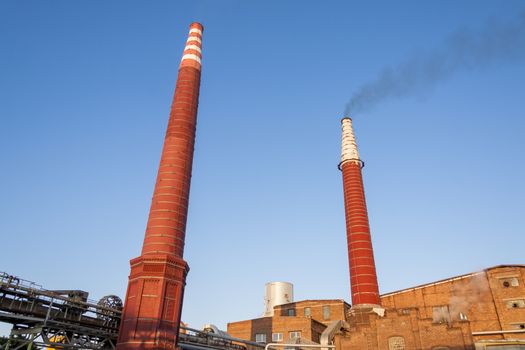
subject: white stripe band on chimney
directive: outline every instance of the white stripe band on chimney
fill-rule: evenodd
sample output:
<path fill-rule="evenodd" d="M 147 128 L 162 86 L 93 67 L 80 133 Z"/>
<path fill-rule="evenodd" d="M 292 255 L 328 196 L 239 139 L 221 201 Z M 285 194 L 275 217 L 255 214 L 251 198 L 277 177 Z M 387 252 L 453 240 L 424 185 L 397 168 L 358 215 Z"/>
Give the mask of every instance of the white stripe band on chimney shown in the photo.
<path fill-rule="evenodd" d="M 191 28 L 189 32 L 190 34 L 193 33 L 199 33 L 197 34 L 202 35 L 202 31 L 200 29 L 196 28 Z"/>
<path fill-rule="evenodd" d="M 199 46 L 190 44 L 191 45 L 186 45 L 185 50 L 190 50 L 188 49 L 194 50 L 200 53 L 202 52 L 200 47 Z"/>
<path fill-rule="evenodd" d="M 341 164 L 347 161 L 352 160 L 357 161 L 355 162 L 360 162 L 355 136 L 352 124 L 352 120 L 349 118 L 343 118 L 342 121 L 342 143 Z"/>
<path fill-rule="evenodd" d="M 181 62 L 186 59 L 190 59 L 195 61 L 201 64 L 201 58 L 194 54 L 184 54 L 181 60 Z"/>
<path fill-rule="evenodd" d="M 187 40 L 187 42 L 193 41 L 197 41 L 198 43 L 202 43 L 202 42 L 200 38 L 196 36 L 190 36 Z"/>

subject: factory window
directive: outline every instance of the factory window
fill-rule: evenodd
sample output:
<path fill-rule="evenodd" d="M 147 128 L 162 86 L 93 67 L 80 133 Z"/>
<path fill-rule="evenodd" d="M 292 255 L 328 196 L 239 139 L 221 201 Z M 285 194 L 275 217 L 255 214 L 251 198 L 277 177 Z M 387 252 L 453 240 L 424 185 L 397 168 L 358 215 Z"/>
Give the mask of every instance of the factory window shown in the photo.
<path fill-rule="evenodd" d="M 256 334 L 255 337 L 255 341 L 259 343 L 266 343 L 266 334 Z"/>
<path fill-rule="evenodd" d="M 296 316 L 296 314 L 295 309 L 289 309 L 287 310 L 288 316 Z"/>
<path fill-rule="evenodd" d="M 281 342 L 283 339 L 283 333 L 272 333 L 272 341 L 275 342 Z"/>
<path fill-rule="evenodd" d="M 301 338 L 301 332 L 299 331 L 293 331 L 289 332 L 289 337 L 292 341 L 293 340 Z"/>
<path fill-rule="evenodd" d="M 396 337 L 390 337 L 388 340 L 388 346 L 389 350 L 405 350 L 405 342 L 404 338 L 399 336 L 394 336 Z"/>
<path fill-rule="evenodd" d="M 523 299 L 517 299 L 515 300 L 508 300 L 506 301 L 506 305 L 508 309 L 517 308 L 525 308 L 525 300 Z"/>
<path fill-rule="evenodd" d="M 507 288 L 511 287 L 515 287 L 519 286 L 519 283 L 518 278 L 514 277 L 511 277 L 507 278 L 500 278 L 500 281 L 503 286 L 503 287 Z"/>
<path fill-rule="evenodd" d="M 330 319 L 330 307 L 329 305 L 325 305 L 324 307 L 323 305 L 323 319 L 326 320 Z"/>
<path fill-rule="evenodd" d="M 433 323 L 449 323 L 450 321 L 450 316 L 448 306 L 444 305 L 446 306 L 437 306 L 433 307 Z"/>
<path fill-rule="evenodd" d="M 309 307 L 305 307 L 304 310 L 304 316 L 311 316 L 311 308 Z"/>
<path fill-rule="evenodd" d="M 462 321 L 467 321 L 468 319 L 466 314 L 462 312 L 460 312 L 458 316 L 459 316 L 459 320 Z"/>

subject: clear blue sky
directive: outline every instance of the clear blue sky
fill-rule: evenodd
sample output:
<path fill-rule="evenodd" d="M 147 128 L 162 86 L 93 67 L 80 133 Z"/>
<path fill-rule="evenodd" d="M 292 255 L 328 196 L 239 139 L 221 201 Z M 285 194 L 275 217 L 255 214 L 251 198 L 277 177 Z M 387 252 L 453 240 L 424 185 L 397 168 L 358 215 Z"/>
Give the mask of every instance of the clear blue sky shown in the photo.
<path fill-rule="evenodd" d="M 0 1 L 0 194 L 0 231 L 3 238 L 0 269 L 39 283 L 50 289 L 84 289 L 95 300 L 107 294 L 125 295 L 130 258 L 139 256 L 180 58 L 191 21 L 201 21 L 205 28 L 203 44 L 203 71 L 185 256 L 190 266 L 182 319 L 197 329 L 209 321 L 225 329 L 226 323 L 262 315 L 265 282 L 285 280 L 295 284 L 295 299 L 350 298 L 341 176 L 337 168 L 340 152 L 340 119 L 346 103 L 359 86 L 375 78 L 385 66 L 404 62 L 417 52 L 439 47 L 450 34 L 460 29 L 480 30 L 492 19 L 513 20 L 525 7 L 524 1 L 311 1 L 5 1 Z M 364 178 L 380 287 L 383 293 L 496 265 L 523 263 L 525 177 L 524 62 L 503 60 L 480 68 L 461 70 L 432 88 L 422 89 L 412 96 L 391 99 L 353 118 L 360 152 L 366 164 Z"/>

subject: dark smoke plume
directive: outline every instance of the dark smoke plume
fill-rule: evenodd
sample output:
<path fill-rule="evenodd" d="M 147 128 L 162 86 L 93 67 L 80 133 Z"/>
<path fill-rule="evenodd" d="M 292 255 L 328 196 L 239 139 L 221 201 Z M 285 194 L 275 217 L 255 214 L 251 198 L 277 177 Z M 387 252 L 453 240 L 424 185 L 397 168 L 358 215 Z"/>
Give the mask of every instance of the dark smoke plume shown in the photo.
<path fill-rule="evenodd" d="M 439 82 L 451 76 L 456 72 L 467 69 L 477 69 L 489 64 L 507 61 L 516 61 L 525 57 L 525 12 L 524 10 L 514 22 L 489 21 L 480 32 L 459 31 L 450 36 L 442 46 L 431 51 L 421 52 L 408 60 L 394 67 L 387 67 L 373 80 L 360 87 L 354 94 L 346 105 L 345 114 L 365 111 L 386 100 L 391 98 L 407 96 L 427 90 Z"/>

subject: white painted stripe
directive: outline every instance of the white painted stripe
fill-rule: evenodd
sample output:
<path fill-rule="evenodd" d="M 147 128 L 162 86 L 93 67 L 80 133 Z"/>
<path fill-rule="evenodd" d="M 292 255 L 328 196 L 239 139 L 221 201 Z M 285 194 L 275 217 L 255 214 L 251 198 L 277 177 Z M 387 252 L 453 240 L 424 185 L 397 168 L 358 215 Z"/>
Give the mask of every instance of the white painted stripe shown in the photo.
<path fill-rule="evenodd" d="M 197 51 L 200 53 L 202 52 L 200 47 L 196 45 L 190 44 L 191 45 L 186 45 L 185 50 L 189 50 L 189 49 Z"/>
<path fill-rule="evenodd" d="M 199 33 L 197 34 L 202 35 L 202 31 L 200 29 L 196 28 L 191 28 L 189 32 L 190 34 L 193 33 Z"/>
<path fill-rule="evenodd" d="M 184 55 L 183 56 L 181 62 L 186 59 L 190 59 L 195 61 L 201 64 L 201 58 L 194 54 L 186 54 Z"/>
<path fill-rule="evenodd" d="M 342 149 L 341 162 L 348 160 L 360 160 L 359 156 L 353 128 L 351 119 L 345 117 L 342 121 Z"/>
<path fill-rule="evenodd" d="M 187 42 L 192 41 L 196 41 L 200 43 L 202 43 L 201 39 L 199 37 L 195 36 L 190 36 L 187 41 Z"/>

